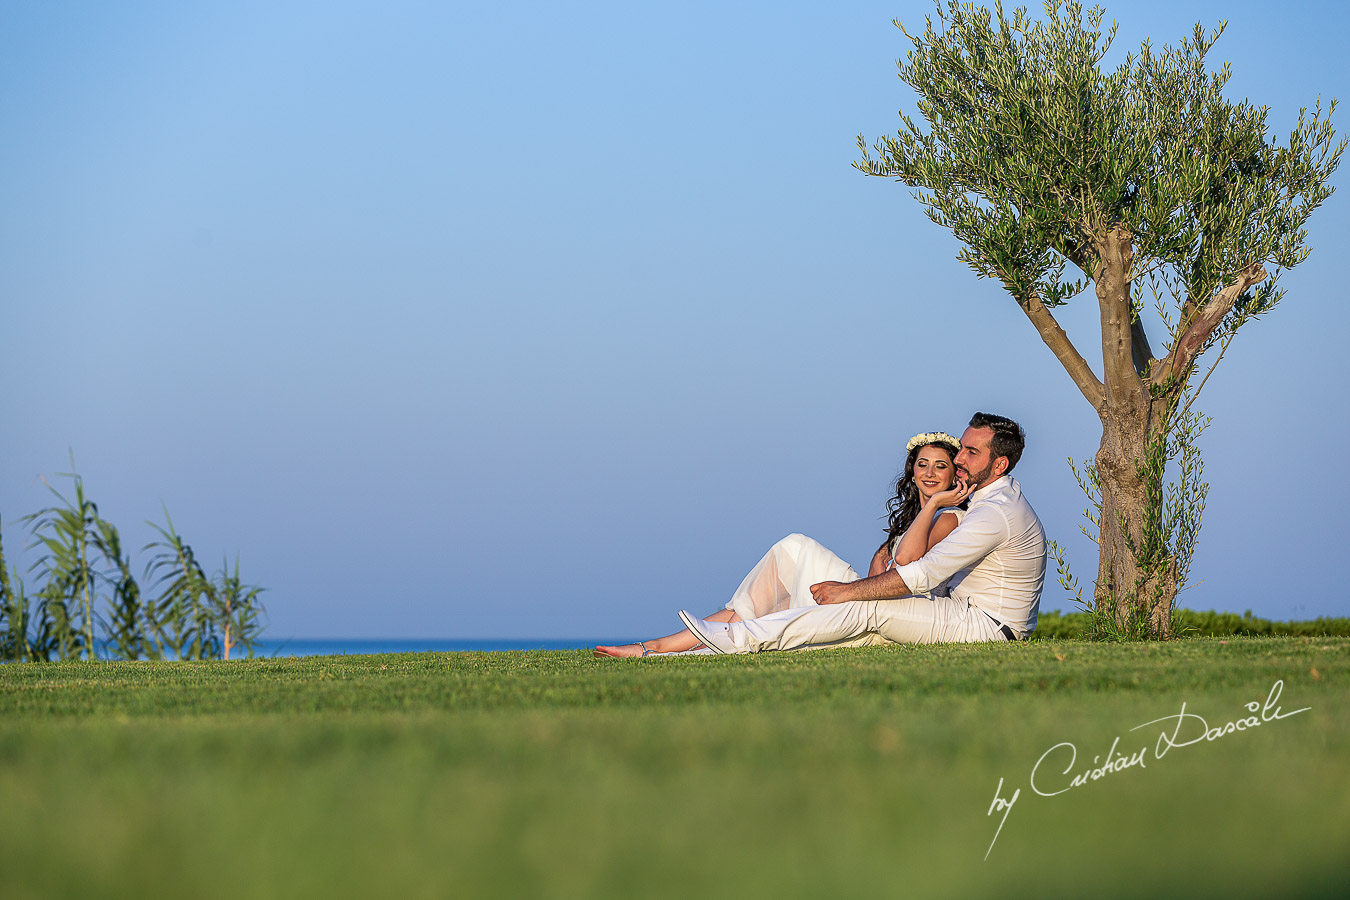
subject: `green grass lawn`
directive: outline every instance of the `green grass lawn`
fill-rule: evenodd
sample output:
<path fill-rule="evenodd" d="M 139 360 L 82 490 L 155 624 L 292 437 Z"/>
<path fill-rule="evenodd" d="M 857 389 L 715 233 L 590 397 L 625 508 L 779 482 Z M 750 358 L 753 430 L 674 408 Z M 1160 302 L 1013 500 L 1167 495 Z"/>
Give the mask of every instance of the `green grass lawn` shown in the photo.
<path fill-rule="evenodd" d="M 602 661 L 580 652 L 418 654 L 219 662 L 0 665 L 0 897 L 76 896 L 326 897 L 613 896 L 1341 896 L 1350 873 L 1350 638 L 1204 638 L 1129 647 L 1053 641 L 1017 645 L 902 647 L 751 656 Z M 1214 727 L 1254 714 L 1282 679 L 1281 719 L 1187 746 L 1199 721 L 1187 718 L 1173 748 L 1157 757 L 1158 736 L 1174 732 L 1182 706 Z M 1119 738 L 1117 756 L 1145 752 L 1140 764 L 1069 788 Z M 1004 799 L 1021 791 L 986 859 L 1003 813 L 988 814 L 1001 778 Z"/>

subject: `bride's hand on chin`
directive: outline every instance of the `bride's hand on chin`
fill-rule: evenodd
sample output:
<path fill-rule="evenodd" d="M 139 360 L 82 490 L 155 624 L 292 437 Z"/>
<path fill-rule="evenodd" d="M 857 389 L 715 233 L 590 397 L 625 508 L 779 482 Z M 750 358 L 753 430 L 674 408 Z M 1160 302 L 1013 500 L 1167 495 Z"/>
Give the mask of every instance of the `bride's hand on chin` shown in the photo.
<path fill-rule="evenodd" d="M 963 479 L 958 478 L 953 487 L 945 491 L 933 495 L 932 500 L 938 507 L 949 507 L 956 506 L 965 501 L 974 490 L 973 486 Z"/>

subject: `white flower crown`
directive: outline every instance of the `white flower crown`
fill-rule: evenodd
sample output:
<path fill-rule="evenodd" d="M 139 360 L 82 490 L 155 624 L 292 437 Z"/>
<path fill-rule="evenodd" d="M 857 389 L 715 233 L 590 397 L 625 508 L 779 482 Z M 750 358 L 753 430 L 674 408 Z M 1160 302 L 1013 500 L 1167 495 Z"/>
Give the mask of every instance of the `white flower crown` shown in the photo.
<path fill-rule="evenodd" d="M 911 452 L 917 446 L 934 443 L 940 443 L 948 445 L 955 451 L 960 451 L 960 440 L 944 431 L 917 434 L 908 441 L 906 448 L 907 453 Z"/>

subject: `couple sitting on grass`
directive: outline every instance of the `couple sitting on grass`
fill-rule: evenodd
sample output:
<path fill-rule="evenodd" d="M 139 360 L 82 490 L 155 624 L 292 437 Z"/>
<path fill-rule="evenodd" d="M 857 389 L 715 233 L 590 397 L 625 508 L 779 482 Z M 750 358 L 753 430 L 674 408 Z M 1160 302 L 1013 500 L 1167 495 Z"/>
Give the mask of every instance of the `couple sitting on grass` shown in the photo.
<path fill-rule="evenodd" d="M 596 647 L 595 656 L 626 657 L 678 654 L 737 653 L 901 643 L 1008 641 L 1025 639 L 1035 627 L 1046 564 L 1045 537 L 1040 521 L 1010 474 L 1022 454 L 1026 437 L 1018 423 L 998 416 L 976 412 L 960 440 L 944 432 L 919 434 L 909 441 L 904 469 L 891 499 L 888 538 L 875 553 L 866 578 L 821 544 L 797 533 L 780 540 L 750 572 L 725 607 L 704 620 L 680 611 L 685 630 L 665 637 L 625 645 Z"/>

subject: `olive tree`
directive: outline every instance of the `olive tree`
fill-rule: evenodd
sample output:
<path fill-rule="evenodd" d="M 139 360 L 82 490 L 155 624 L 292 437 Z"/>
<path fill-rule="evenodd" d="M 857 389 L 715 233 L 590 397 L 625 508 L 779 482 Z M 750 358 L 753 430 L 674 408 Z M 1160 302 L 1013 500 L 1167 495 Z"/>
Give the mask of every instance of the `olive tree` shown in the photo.
<path fill-rule="evenodd" d="M 1060 0 L 1045 3 L 1045 17 L 1033 20 L 1025 9 L 981 8 L 952 1 L 928 18 L 921 34 L 899 27 L 913 46 L 899 65 L 900 78 L 915 90 L 922 127 L 902 111 L 900 130 L 868 146 L 859 135 L 860 170 L 908 184 L 932 221 L 950 230 L 963 246 L 957 256 L 979 276 L 999 280 L 1100 418 L 1103 436 L 1084 479 L 1097 504 L 1099 563 L 1094 609 L 1157 637 L 1170 633 L 1172 603 L 1188 562 L 1176 543 L 1193 537 L 1199 515 L 1162 487 L 1167 460 L 1192 454 L 1196 419 L 1190 404 L 1239 328 L 1273 308 L 1283 295 L 1278 276 L 1308 257 L 1305 224 L 1333 189 L 1328 182 L 1345 147 L 1328 120 L 1336 104 L 1303 111 L 1286 144 L 1268 137 L 1267 108 L 1224 98 L 1230 65 L 1211 71 L 1205 60 L 1227 23 L 1157 50 L 1146 42 L 1114 68 L 1102 66 L 1117 29 L 1102 30 L 1103 10 Z M 1054 310 L 1090 288 L 1100 311 L 1101 366 L 1096 371 L 1056 320 Z M 1156 309 L 1154 344 L 1145 329 L 1147 307 Z"/>

